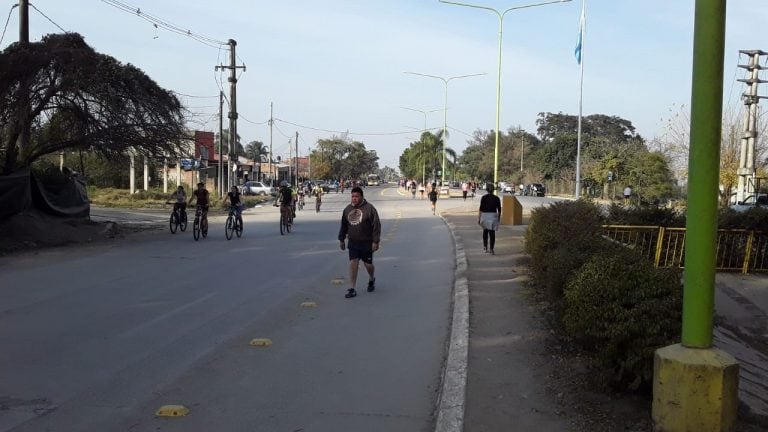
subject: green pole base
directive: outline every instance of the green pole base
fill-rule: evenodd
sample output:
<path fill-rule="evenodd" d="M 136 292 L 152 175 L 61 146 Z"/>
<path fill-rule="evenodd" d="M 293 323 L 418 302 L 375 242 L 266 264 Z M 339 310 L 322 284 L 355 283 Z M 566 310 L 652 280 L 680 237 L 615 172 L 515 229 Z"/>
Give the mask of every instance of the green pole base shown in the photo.
<path fill-rule="evenodd" d="M 736 360 L 726 352 L 713 348 L 704 349 L 690 348 L 677 344 L 658 349 L 655 353 L 652 414 L 656 432 L 728 432 L 733 430 L 737 417 L 739 365 Z"/>

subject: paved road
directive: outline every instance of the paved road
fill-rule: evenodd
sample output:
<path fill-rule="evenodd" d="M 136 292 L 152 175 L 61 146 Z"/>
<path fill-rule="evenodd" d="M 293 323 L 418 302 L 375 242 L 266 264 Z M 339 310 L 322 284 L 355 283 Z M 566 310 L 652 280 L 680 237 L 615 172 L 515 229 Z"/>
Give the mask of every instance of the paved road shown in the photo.
<path fill-rule="evenodd" d="M 378 291 L 344 300 L 348 261 L 335 240 L 341 211 L 350 195 L 327 195 L 321 212 L 300 211 L 294 231 L 289 236 L 279 236 L 277 209 L 266 207 L 246 213 L 244 238 L 226 241 L 221 217 L 212 219 L 209 238 L 194 243 L 190 232 L 173 235 L 164 230 L 145 242 L 121 242 L 112 246 L 60 250 L 0 260 L 0 370 L 0 431 L 209 431 L 213 430 L 244 431 L 311 430 L 430 431 L 450 322 L 454 258 L 452 239 L 441 219 L 430 214 L 427 202 L 401 197 L 394 188 L 368 188 L 367 196 L 379 209 L 383 223 L 383 245 L 376 257 Z M 164 404 L 183 404 L 192 410 L 186 418 L 155 418 L 154 411 Z M 248 345 L 253 338 L 271 338 L 274 345 L 261 349 Z M 167 220 L 163 212 L 140 212 L 148 219 Z M 300 307 L 306 301 L 317 302 L 317 308 Z M 341 286 L 332 283 L 337 277 L 346 280 Z"/>

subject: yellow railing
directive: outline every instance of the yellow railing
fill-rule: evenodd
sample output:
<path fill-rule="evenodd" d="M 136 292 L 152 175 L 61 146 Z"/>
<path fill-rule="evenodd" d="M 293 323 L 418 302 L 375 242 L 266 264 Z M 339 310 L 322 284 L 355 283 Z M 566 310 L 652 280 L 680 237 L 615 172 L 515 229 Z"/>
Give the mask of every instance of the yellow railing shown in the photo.
<path fill-rule="evenodd" d="M 684 264 L 685 228 L 668 228 L 656 226 L 603 225 L 604 236 L 634 249 L 654 262 L 656 267 L 678 267 L 682 268 Z M 721 271 L 739 271 L 743 273 L 768 271 L 768 233 L 749 230 L 718 230 L 717 241 L 717 251 L 716 270 Z"/>

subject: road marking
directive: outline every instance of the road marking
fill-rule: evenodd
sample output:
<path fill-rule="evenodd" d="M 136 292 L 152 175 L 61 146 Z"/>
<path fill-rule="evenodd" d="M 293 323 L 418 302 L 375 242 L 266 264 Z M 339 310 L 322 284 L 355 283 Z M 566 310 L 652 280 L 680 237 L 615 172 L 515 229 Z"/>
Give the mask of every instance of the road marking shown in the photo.
<path fill-rule="evenodd" d="M 340 277 L 338 277 L 331 280 L 331 283 L 335 285 L 342 285 L 344 281 L 344 278 Z"/>
<path fill-rule="evenodd" d="M 266 347 L 272 345 L 272 340 L 267 338 L 255 338 L 250 341 L 250 345 L 260 347 Z"/>
<path fill-rule="evenodd" d="M 317 307 L 317 303 L 316 302 L 309 301 L 301 303 L 301 307 L 308 308 L 313 308 Z"/>
<path fill-rule="evenodd" d="M 156 411 L 155 415 L 161 417 L 180 417 L 185 416 L 189 413 L 189 409 L 182 405 L 163 405 Z"/>

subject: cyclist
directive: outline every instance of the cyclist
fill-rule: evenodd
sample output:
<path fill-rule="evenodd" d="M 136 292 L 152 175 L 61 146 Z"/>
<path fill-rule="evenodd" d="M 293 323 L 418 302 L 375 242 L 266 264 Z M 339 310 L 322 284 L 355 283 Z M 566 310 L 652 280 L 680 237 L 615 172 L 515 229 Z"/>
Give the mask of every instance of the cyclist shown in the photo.
<path fill-rule="evenodd" d="M 316 199 L 316 212 L 319 212 L 321 207 L 323 191 L 322 187 L 319 185 L 315 185 L 313 189 L 312 194 L 315 195 Z"/>
<path fill-rule="evenodd" d="M 207 234 L 207 215 L 210 203 L 209 198 L 210 196 L 203 182 L 199 182 L 197 185 L 197 188 L 193 193 L 189 200 L 188 205 L 192 206 L 192 201 L 196 201 L 198 207 L 202 209 L 201 224 L 202 227 L 205 227 L 204 234 Z M 205 224 L 202 223 L 204 220 Z"/>
<path fill-rule="evenodd" d="M 239 191 L 236 186 L 232 186 L 231 191 L 227 193 L 222 202 L 222 206 L 226 204 L 227 200 L 229 200 L 229 205 L 235 209 L 237 221 L 242 228 L 243 224 L 242 215 L 242 210 L 244 205 L 241 200 L 241 196 Z"/>
<path fill-rule="evenodd" d="M 280 187 L 277 194 L 277 199 L 276 206 L 279 201 L 279 204 L 281 213 L 284 212 L 288 212 L 289 215 L 293 215 L 294 202 L 295 190 L 294 192 L 287 181 L 283 180 L 280 184 Z M 291 219 L 288 223 L 290 225 L 292 222 L 292 216 Z"/>
<path fill-rule="evenodd" d="M 305 189 L 303 186 L 299 188 L 298 195 L 298 201 L 300 211 L 304 207 L 305 203 L 305 197 L 306 191 L 305 193 Z"/>
<path fill-rule="evenodd" d="M 169 200 L 175 200 L 173 210 L 174 212 L 180 210 L 181 221 L 186 218 L 186 212 L 187 200 L 186 193 L 183 186 L 179 185 L 176 191 L 170 195 Z"/>

